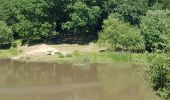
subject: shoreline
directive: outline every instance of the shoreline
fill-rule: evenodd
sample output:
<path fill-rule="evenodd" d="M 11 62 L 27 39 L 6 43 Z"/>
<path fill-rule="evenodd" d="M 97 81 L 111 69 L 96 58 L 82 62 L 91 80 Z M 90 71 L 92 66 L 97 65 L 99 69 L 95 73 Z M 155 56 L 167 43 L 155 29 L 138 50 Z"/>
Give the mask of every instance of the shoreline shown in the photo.
<path fill-rule="evenodd" d="M 40 45 L 28 46 L 22 46 L 17 48 L 13 48 L 5 50 L 0 50 L 0 58 L 6 58 L 14 60 L 28 61 L 28 62 L 32 61 L 41 62 L 41 61 L 46 62 L 76 62 L 80 63 L 95 62 L 106 62 L 110 61 L 123 62 L 136 62 L 140 63 L 146 62 L 147 54 L 145 53 L 138 53 L 120 52 L 109 52 L 104 48 L 99 47 L 95 44 L 83 45 L 72 44 L 74 45 L 64 44 L 60 45 L 56 45 L 38 44 Z"/>
<path fill-rule="evenodd" d="M 138 63 L 146 63 L 146 54 L 141 54 L 125 53 L 108 52 L 99 53 L 95 52 L 85 52 L 87 53 L 81 52 L 75 52 L 77 53 L 72 53 L 68 55 L 42 55 L 30 56 L 22 55 L 22 54 L 20 55 L 8 57 L 3 57 L 11 60 L 14 60 L 26 62 L 57 62 L 66 63 L 64 62 L 69 63 L 80 63 L 84 64 L 88 63 L 103 62 L 121 62 Z"/>

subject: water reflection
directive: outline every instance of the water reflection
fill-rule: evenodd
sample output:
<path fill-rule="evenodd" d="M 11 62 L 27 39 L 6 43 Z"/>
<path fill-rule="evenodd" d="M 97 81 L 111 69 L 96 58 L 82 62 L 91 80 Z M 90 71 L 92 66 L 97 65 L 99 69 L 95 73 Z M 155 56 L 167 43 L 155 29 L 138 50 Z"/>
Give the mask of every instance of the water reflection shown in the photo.
<path fill-rule="evenodd" d="M 123 63 L 91 64 L 87 67 L 76 66 L 71 64 L 47 63 L 42 62 L 30 63 L 22 62 L 7 60 L 0 60 L 0 100 L 156 100 L 155 95 L 144 85 L 145 83 L 143 79 L 142 71 L 141 70 L 141 66 L 131 64 Z"/>

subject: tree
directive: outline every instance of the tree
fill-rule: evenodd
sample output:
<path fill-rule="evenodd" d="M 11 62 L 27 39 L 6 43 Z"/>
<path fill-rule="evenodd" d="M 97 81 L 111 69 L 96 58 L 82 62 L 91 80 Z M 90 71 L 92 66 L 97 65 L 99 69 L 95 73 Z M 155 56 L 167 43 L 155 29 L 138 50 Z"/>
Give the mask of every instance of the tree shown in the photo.
<path fill-rule="evenodd" d="M 168 46 L 170 42 L 169 43 L 170 35 L 170 11 L 164 10 L 158 10 L 156 11 L 149 11 L 147 12 L 145 17 L 142 18 L 142 21 L 140 27 L 141 25 L 142 35 L 143 35 L 145 40 L 146 50 L 150 52 L 163 52 L 167 51 L 168 47 L 169 48 Z"/>
<path fill-rule="evenodd" d="M 103 0 L 101 5 L 102 7 L 103 12 L 104 10 L 104 14 L 108 15 L 112 13 L 116 13 L 120 14 L 122 19 L 125 21 L 130 23 L 134 25 L 138 25 L 140 21 L 140 16 L 141 16 L 145 15 L 145 11 L 146 13 L 149 8 L 149 4 L 148 0 Z M 106 15 L 105 17 L 107 17 Z"/>
<path fill-rule="evenodd" d="M 65 31 L 65 29 L 68 30 L 72 31 L 74 33 L 92 33 L 96 32 L 96 27 L 98 20 L 100 16 L 100 7 L 98 6 L 91 6 L 80 0 L 77 0 L 77 1 L 69 3 L 67 6 L 66 10 L 69 14 L 69 18 L 68 19 L 65 23 L 62 24 L 62 27 Z"/>
<path fill-rule="evenodd" d="M 5 24 L 5 22 L 0 21 L 0 46 L 2 46 L 4 44 L 10 44 L 12 42 L 13 38 L 12 32 L 10 28 Z"/>
<path fill-rule="evenodd" d="M 140 33 L 140 30 L 136 28 L 131 26 L 130 24 L 126 23 L 118 18 L 117 18 L 112 14 L 108 17 L 109 18 L 104 21 L 103 30 L 99 35 L 99 43 L 103 44 L 112 50 L 117 51 L 127 51 L 136 52 L 140 52 L 144 51 L 144 42 L 143 38 Z"/>
<path fill-rule="evenodd" d="M 170 0 L 160 0 L 160 3 L 161 1 L 163 6 L 161 7 L 164 9 L 170 9 Z"/>
<path fill-rule="evenodd" d="M 8 25 L 12 27 L 12 29 L 15 38 L 22 38 L 23 41 L 28 42 L 33 41 L 38 39 L 47 38 L 50 36 L 55 35 L 55 26 L 49 12 L 50 7 L 49 2 L 46 1 L 48 0 L 11 0 L 7 1 L 3 1 L 3 3 L 1 7 L 2 14 L 0 14 L 0 16 L 4 16 L 2 18 L 7 24 Z"/>
<path fill-rule="evenodd" d="M 161 10 L 170 9 L 170 0 L 152 0 L 153 4 L 152 4 L 154 9 L 159 10 L 160 10 L 163 9 Z"/>

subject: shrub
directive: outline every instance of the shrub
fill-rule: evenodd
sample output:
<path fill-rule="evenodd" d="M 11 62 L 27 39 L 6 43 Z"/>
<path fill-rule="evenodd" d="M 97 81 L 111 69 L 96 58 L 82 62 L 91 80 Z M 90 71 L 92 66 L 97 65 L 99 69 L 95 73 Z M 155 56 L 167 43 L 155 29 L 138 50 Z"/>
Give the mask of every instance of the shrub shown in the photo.
<path fill-rule="evenodd" d="M 124 51 L 139 52 L 144 51 L 144 42 L 143 38 L 140 34 L 140 30 L 136 28 L 131 26 L 130 24 L 126 23 L 123 21 L 117 18 L 112 14 L 108 17 L 109 18 L 104 21 L 103 30 L 99 35 L 99 44 L 102 44 L 106 46 L 110 49 L 116 51 Z"/>
<path fill-rule="evenodd" d="M 169 42 L 170 36 L 170 11 L 162 10 L 159 10 L 155 11 L 149 11 L 147 12 L 145 17 L 142 18 L 141 25 L 140 24 L 142 32 L 142 33 L 144 37 L 146 48 L 147 51 L 152 52 L 164 52 L 168 51 L 170 44 L 169 46 L 170 40 Z"/>
<path fill-rule="evenodd" d="M 170 100 L 167 98 L 170 98 L 170 57 L 169 55 L 165 55 L 161 54 L 162 55 L 155 55 L 149 56 L 149 59 L 148 60 L 150 65 L 149 66 L 149 77 L 151 81 L 153 84 L 154 89 L 157 90 L 164 100 Z"/>
<path fill-rule="evenodd" d="M 11 45 L 11 46 L 15 48 L 21 46 L 22 44 L 22 40 L 18 39 L 18 40 L 13 41 Z"/>
<path fill-rule="evenodd" d="M 5 24 L 5 22 L 0 21 L 0 46 L 2 46 L 4 44 L 10 44 L 12 42 L 13 38 L 12 32 L 10 28 Z"/>

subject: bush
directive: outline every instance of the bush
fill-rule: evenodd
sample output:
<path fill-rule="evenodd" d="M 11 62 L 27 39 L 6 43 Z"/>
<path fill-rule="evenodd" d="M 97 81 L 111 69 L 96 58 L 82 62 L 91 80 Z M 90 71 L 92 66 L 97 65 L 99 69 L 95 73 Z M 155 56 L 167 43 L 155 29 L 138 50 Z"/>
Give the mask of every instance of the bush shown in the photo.
<path fill-rule="evenodd" d="M 149 66 L 149 75 L 150 79 L 153 84 L 154 89 L 157 90 L 164 100 L 170 100 L 167 98 L 170 98 L 170 57 L 169 55 L 165 55 L 161 54 L 162 55 L 155 55 L 149 56 L 149 59 L 148 60 L 150 65 Z"/>
<path fill-rule="evenodd" d="M 10 28 L 5 24 L 5 22 L 0 21 L 0 46 L 2 46 L 4 44 L 10 44 L 12 42 L 13 38 L 12 32 Z"/>
<path fill-rule="evenodd" d="M 170 11 L 162 10 L 158 10 L 156 11 L 148 11 L 146 14 L 146 16 L 142 18 L 142 21 L 140 27 L 141 25 L 142 32 L 145 40 L 146 50 L 150 52 L 164 52 L 168 51 L 170 44 L 169 46 L 170 40 L 169 42 L 170 36 Z"/>
<path fill-rule="evenodd" d="M 136 28 L 131 26 L 130 24 L 126 23 L 115 17 L 116 16 L 112 14 L 108 17 L 109 18 L 104 21 L 103 30 L 99 35 L 99 44 L 102 44 L 106 46 L 110 49 L 116 51 L 124 51 L 139 52 L 144 51 L 144 42 L 143 38 L 140 34 L 140 30 Z"/>
<path fill-rule="evenodd" d="M 0 50 L 0 58 L 3 58 L 6 57 L 4 58 L 9 57 L 15 56 L 21 53 L 22 51 L 15 48 L 11 48 L 7 50 Z"/>
<path fill-rule="evenodd" d="M 21 46 L 22 44 L 22 40 L 18 40 L 20 39 L 13 41 L 11 45 L 11 46 L 15 48 Z"/>

